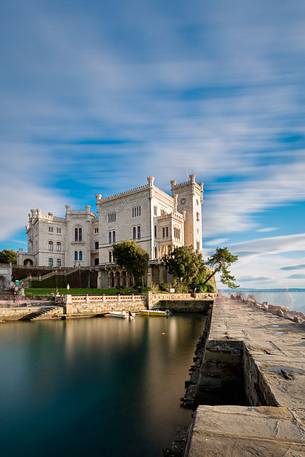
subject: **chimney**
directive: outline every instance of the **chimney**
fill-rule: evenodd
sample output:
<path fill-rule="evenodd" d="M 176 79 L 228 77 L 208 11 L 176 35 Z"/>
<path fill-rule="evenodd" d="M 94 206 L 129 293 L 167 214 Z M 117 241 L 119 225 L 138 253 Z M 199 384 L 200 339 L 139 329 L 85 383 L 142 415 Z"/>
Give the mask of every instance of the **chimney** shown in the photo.
<path fill-rule="evenodd" d="M 152 187 L 154 184 L 154 180 L 156 179 L 152 176 L 148 176 L 147 178 L 147 182 L 150 187 Z"/>
<path fill-rule="evenodd" d="M 189 177 L 190 182 L 193 184 L 196 182 L 196 176 L 194 174 L 190 174 Z"/>
<path fill-rule="evenodd" d="M 174 189 L 174 188 L 176 185 L 176 180 L 171 180 L 170 182 L 172 193 Z"/>

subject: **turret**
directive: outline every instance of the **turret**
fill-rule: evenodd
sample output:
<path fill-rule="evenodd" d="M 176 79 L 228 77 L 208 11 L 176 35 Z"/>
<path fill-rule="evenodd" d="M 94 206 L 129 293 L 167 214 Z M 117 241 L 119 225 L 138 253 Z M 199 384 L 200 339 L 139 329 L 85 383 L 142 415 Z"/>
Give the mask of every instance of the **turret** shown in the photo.
<path fill-rule="evenodd" d="M 197 184 L 195 174 L 190 174 L 188 181 L 181 183 L 176 183 L 176 181 L 171 181 L 171 188 L 173 196 L 177 201 L 177 206 L 178 212 L 185 214 L 184 235 L 185 244 L 193 247 L 194 250 L 201 251 L 202 249 L 202 213 L 203 191 L 203 185 L 200 183 Z"/>

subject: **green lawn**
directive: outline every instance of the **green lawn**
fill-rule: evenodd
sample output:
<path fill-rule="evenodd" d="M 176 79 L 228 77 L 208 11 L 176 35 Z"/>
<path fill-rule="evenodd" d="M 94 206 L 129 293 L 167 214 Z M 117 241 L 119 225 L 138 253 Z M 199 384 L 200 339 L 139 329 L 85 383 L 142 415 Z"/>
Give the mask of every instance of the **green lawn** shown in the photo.
<path fill-rule="evenodd" d="M 124 289 L 118 289 L 114 288 L 110 289 L 105 289 L 75 288 L 71 288 L 69 291 L 65 288 L 58 288 L 59 294 L 64 295 L 70 294 L 73 295 L 104 295 L 102 294 L 109 295 L 114 295 L 119 294 L 124 295 L 135 294 L 139 293 L 131 289 L 128 288 Z M 34 296 L 47 296 L 55 294 L 55 288 L 26 288 L 25 291 L 25 295 L 29 297 Z"/>

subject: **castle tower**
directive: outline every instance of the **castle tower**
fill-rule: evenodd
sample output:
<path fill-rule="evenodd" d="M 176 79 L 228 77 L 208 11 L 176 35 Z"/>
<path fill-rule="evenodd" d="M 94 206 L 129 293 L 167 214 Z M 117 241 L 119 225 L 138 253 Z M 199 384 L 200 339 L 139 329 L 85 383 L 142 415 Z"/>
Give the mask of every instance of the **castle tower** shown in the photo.
<path fill-rule="evenodd" d="M 188 246 L 192 246 L 194 250 L 201 252 L 202 250 L 202 214 L 203 192 L 203 184 L 196 182 L 195 175 L 190 175 L 188 181 L 183 183 L 177 184 L 176 181 L 171 181 L 171 188 L 173 197 L 177 200 L 177 209 L 180 213 L 185 214 L 184 231 L 184 243 Z"/>

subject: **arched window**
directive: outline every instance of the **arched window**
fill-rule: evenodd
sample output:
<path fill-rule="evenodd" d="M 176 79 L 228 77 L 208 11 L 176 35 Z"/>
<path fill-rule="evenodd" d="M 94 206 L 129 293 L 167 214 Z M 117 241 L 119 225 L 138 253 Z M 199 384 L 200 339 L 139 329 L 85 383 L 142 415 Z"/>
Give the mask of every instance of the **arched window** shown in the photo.
<path fill-rule="evenodd" d="M 81 242 L 82 240 L 82 228 L 80 227 L 76 227 L 75 230 L 75 241 L 77 242 Z"/>
<path fill-rule="evenodd" d="M 82 261 L 83 259 L 83 252 L 81 251 L 79 251 L 79 261 Z"/>
<path fill-rule="evenodd" d="M 56 249 L 59 253 L 61 250 L 61 242 L 57 242 L 56 247 Z"/>
<path fill-rule="evenodd" d="M 49 251 L 53 251 L 53 241 L 49 241 L 48 243 L 48 247 Z"/>
<path fill-rule="evenodd" d="M 74 260 L 77 261 L 78 259 L 78 251 L 74 251 Z"/>

